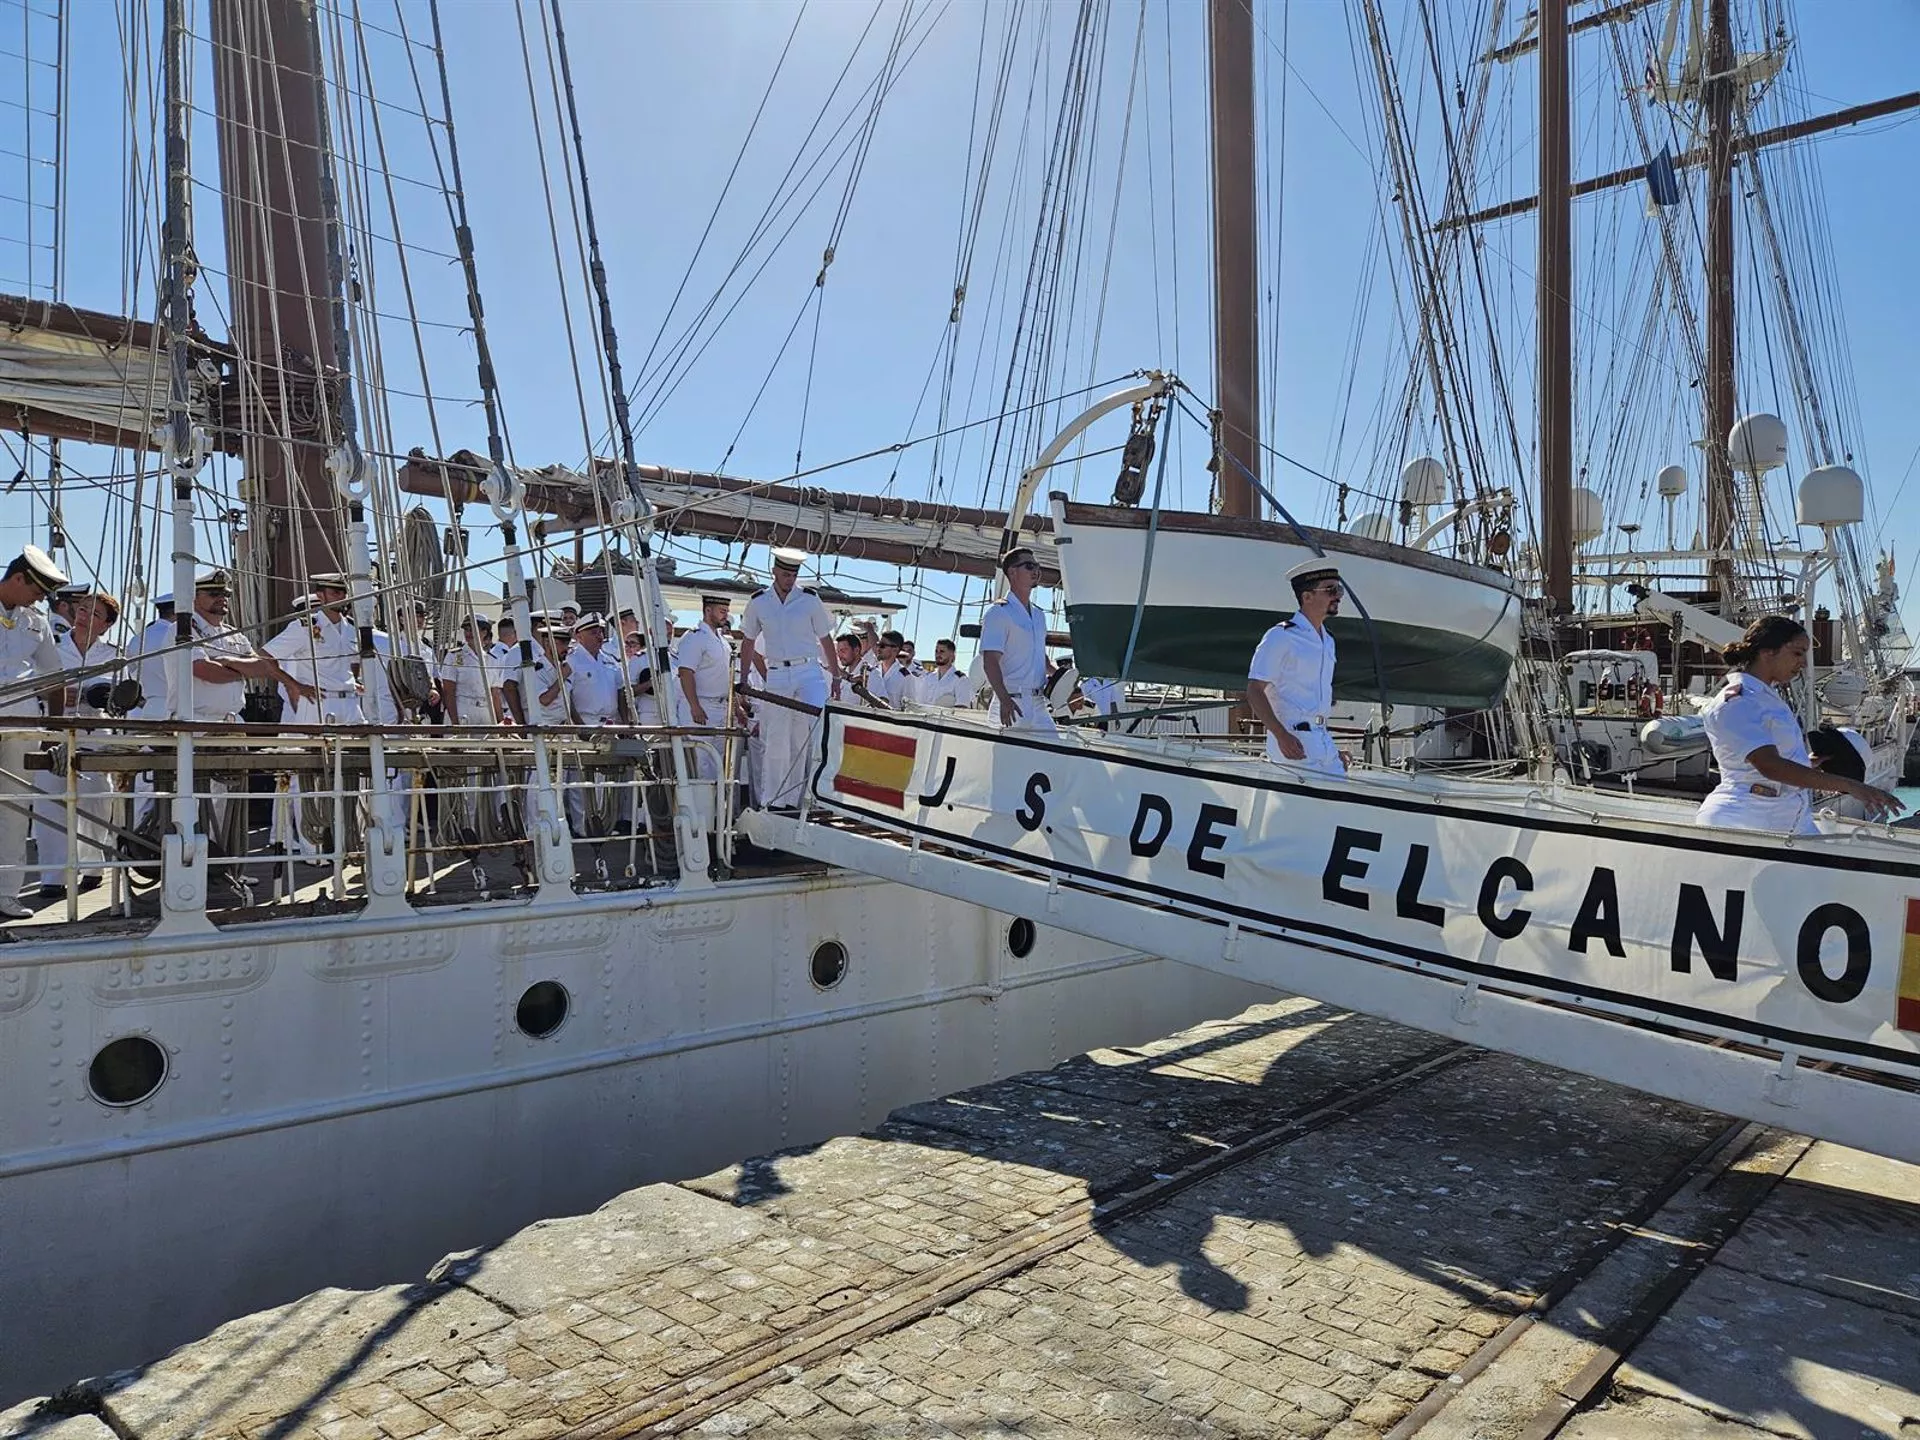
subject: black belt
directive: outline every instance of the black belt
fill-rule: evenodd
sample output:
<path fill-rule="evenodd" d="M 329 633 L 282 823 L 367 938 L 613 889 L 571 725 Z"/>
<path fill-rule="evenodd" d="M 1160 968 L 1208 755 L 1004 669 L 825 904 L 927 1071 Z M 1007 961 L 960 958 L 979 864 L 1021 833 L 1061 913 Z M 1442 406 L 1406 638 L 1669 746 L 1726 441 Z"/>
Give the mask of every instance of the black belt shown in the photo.
<path fill-rule="evenodd" d="M 1316 728 L 1314 722 L 1299 722 L 1289 727 L 1298 732 L 1310 732 Z"/>

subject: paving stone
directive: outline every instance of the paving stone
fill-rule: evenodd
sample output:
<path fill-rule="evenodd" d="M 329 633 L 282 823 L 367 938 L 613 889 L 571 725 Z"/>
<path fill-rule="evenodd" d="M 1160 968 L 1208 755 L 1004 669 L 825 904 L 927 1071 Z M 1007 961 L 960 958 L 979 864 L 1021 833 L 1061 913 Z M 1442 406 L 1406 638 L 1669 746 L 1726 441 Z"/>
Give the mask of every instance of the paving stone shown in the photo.
<path fill-rule="evenodd" d="M 1617 1388 L 1677 1401 L 1720 1417 L 1794 1437 L 1920 1434 L 1920 1322 L 1887 1310 L 1711 1265 L 1654 1327 L 1619 1374 Z"/>
<path fill-rule="evenodd" d="M 466 1342 L 504 1326 L 510 1317 L 490 1302 L 467 1291 L 429 1284 L 361 1292 L 322 1290 L 286 1306 L 242 1318 L 148 1366 L 100 1381 L 105 1416 L 116 1430 L 145 1440 L 189 1440 L 238 1431 L 253 1417 L 296 1417 L 317 1436 L 326 1425 L 364 1418 L 338 1402 L 336 1394 L 417 1366 L 427 1351 L 452 1339 Z M 393 1390 L 386 1403 L 405 1397 Z"/>
<path fill-rule="evenodd" d="M 1920 1320 L 1920 1225 L 1915 1225 L 1915 1167 L 1830 1144 L 1815 1144 L 1715 1258 L 1718 1264 Z"/>

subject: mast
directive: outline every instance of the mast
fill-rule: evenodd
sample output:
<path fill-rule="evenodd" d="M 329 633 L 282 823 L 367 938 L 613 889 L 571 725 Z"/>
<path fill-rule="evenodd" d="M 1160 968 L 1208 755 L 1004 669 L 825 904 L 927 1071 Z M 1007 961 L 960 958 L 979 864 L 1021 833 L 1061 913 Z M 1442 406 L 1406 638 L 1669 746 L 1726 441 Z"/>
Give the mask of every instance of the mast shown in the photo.
<path fill-rule="evenodd" d="M 1224 516 L 1258 517 L 1256 485 L 1260 475 L 1256 152 L 1255 147 L 1253 77 L 1254 34 L 1250 0 L 1209 0 L 1208 9 L 1215 290 L 1216 390 L 1220 418 L 1217 445 L 1219 508 Z"/>
<path fill-rule="evenodd" d="M 1537 277 L 1538 329 L 1538 440 L 1544 594 L 1550 614 L 1569 615 L 1573 603 L 1572 476 L 1572 321 L 1569 52 L 1566 0 L 1546 0 L 1539 6 L 1539 208 Z"/>
<path fill-rule="evenodd" d="M 245 495 L 252 520 L 240 563 L 262 613 L 242 617 L 253 623 L 290 613 L 310 574 L 346 569 L 325 460 L 335 443 L 337 396 L 322 391 L 333 384 L 336 362 L 323 185 L 319 41 L 315 9 L 302 0 L 208 0 L 234 343 L 240 355 L 237 413 L 225 418 L 240 429 Z"/>
<path fill-rule="evenodd" d="M 1724 596 L 1730 593 L 1733 571 L 1730 550 L 1736 501 L 1728 442 L 1735 415 L 1735 287 L 1732 184 L 1734 83 L 1729 0 L 1709 0 L 1703 101 L 1707 120 L 1707 229 L 1705 266 L 1706 360 L 1704 427 L 1706 542 L 1715 557 L 1711 563 L 1712 587 Z"/>

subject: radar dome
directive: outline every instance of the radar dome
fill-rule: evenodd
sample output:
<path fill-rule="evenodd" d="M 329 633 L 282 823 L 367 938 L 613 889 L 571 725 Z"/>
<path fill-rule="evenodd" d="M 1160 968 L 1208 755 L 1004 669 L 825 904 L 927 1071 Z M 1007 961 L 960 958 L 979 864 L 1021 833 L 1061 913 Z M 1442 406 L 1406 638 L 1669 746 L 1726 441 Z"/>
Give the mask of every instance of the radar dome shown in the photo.
<path fill-rule="evenodd" d="M 1348 526 L 1348 533 L 1361 538 L 1384 542 L 1391 542 L 1394 528 L 1393 518 L 1385 513 L 1373 512 L 1356 517 Z"/>
<path fill-rule="evenodd" d="M 1675 464 L 1661 468 L 1656 479 L 1657 494 L 1666 498 L 1676 498 L 1686 493 L 1688 486 L 1687 472 L 1683 466 Z"/>
<path fill-rule="evenodd" d="M 1430 507 L 1445 503 L 1449 492 L 1449 477 L 1445 465 L 1435 457 L 1423 456 L 1408 462 L 1403 468 L 1401 478 L 1403 501 L 1416 507 Z"/>
<path fill-rule="evenodd" d="M 1798 522 L 1803 525 L 1825 528 L 1861 522 L 1864 518 L 1864 481 L 1852 468 L 1841 465 L 1816 468 L 1804 477 L 1798 488 Z"/>
<path fill-rule="evenodd" d="M 1585 544 L 1601 534 L 1604 527 L 1604 509 L 1600 494 L 1587 487 L 1575 487 L 1572 491 L 1572 538 L 1575 545 Z"/>
<path fill-rule="evenodd" d="M 1749 475 L 1761 475 L 1786 463 L 1787 457 L 1787 433 L 1785 425 L 1777 416 L 1762 412 L 1743 417 L 1733 427 L 1728 436 L 1728 443 L 1731 467 L 1738 472 Z"/>

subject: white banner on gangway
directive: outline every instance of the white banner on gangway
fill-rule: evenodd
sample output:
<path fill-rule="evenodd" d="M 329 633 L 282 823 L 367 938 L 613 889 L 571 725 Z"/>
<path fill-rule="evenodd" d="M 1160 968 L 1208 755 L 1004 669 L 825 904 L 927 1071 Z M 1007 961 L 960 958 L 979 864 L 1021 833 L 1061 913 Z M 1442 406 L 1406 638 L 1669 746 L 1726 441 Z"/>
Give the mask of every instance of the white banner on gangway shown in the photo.
<path fill-rule="evenodd" d="M 1911 846 L 1884 841 L 1796 842 L 1668 823 L 1592 819 L 1526 799 L 1522 787 L 1401 779 L 1310 780 L 1259 760 L 1181 758 L 987 730 L 967 723 L 830 710 L 813 790 L 816 800 L 875 823 L 1021 863 L 1124 897 L 1178 907 L 1204 920 L 1644 1018 L 1698 1033 L 1730 1037 L 1895 1074 L 1920 1078 L 1920 871 Z"/>

